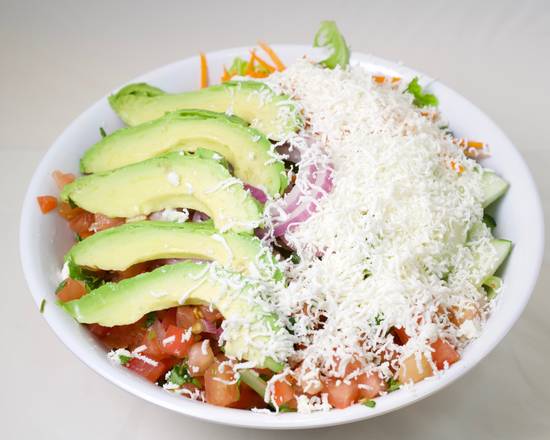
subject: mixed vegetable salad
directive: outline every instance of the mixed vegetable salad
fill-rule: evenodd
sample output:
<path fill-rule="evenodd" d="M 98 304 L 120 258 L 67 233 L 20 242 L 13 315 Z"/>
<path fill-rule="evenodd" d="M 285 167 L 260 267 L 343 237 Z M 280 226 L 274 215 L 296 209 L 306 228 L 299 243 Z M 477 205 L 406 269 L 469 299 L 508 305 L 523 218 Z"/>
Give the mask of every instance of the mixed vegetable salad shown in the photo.
<path fill-rule="evenodd" d="M 496 173 L 482 168 L 476 161 L 488 154 L 487 144 L 455 138 L 437 109 L 438 99 L 423 89 L 418 78 L 387 77 L 350 66 L 349 47 L 333 22 L 323 22 L 313 42 L 321 52 L 320 60 L 305 59 L 288 68 L 265 42 L 223 69 L 219 85 L 209 85 L 207 56 L 200 54 L 200 90 L 171 94 L 146 83 L 130 84 L 108 98 L 112 108 L 128 126 L 110 134 L 101 127 L 99 139 L 80 158 L 81 177 L 59 171 L 52 172 L 61 195 L 37 197 L 42 213 L 57 211 L 75 235 L 75 245 L 67 252 L 55 298 L 60 306 L 101 341 L 113 362 L 172 392 L 219 406 L 273 412 L 325 410 L 359 403 L 374 408 L 377 397 L 440 373 L 459 360 L 463 348 L 477 335 L 503 283 L 495 273 L 511 250 L 511 242 L 491 237 L 495 222 L 485 209 L 505 193 L 508 186 Z M 318 98 L 332 86 L 343 93 L 342 103 L 335 98 Z M 394 111 L 385 113 L 363 103 L 371 97 Z M 418 199 L 427 205 L 403 210 Z M 401 249 L 392 240 L 402 233 Z M 417 161 L 425 153 L 430 160 Z"/>

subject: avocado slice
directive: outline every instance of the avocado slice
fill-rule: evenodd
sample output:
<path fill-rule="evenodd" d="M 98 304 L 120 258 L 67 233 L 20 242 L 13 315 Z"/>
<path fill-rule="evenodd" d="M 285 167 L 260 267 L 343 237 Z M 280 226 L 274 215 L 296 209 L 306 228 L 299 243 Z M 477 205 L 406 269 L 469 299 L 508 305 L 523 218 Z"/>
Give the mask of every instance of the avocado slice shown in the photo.
<path fill-rule="evenodd" d="M 283 192 L 287 185 L 284 163 L 273 157 L 272 146 L 268 139 L 259 131 L 246 125 L 243 121 L 236 117 L 204 110 L 181 110 L 167 114 L 158 119 L 132 127 L 121 129 L 105 137 L 86 151 L 81 161 L 81 172 L 90 173 L 107 171 L 154 157 L 172 150 L 179 150 L 193 152 L 202 147 L 218 153 L 232 165 L 235 176 L 255 187 L 261 188 L 272 196 Z"/>
<path fill-rule="evenodd" d="M 221 268 L 216 263 L 204 264 L 189 261 L 161 267 L 149 273 L 144 273 L 117 283 L 108 283 L 94 290 L 77 300 L 61 303 L 62 307 L 80 323 L 97 323 L 104 326 L 124 325 L 134 323 L 147 313 L 186 304 L 201 305 L 211 305 L 219 310 L 226 321 L 222 338 L 225 342 L 224 349 L 229 356 L 255 361 L 260 365 L 268 365 L 274 362 L 266 359 L 265 352 L 275 346 L 284 348 L 281 352 L 289 352 L 292 346 L 291 338 L 288 332 L 279 321 L 277 315 L 265 308 L 259 298 L 268 294 L 265 284 Z"/>
<path fill-rule="evenodd" d="M 256 81 L 230 81 L 225 83 L 194 91 L 175 94 L 169 94 L 157 88 L 144 83 L 130 84 L 109 97 L 109 101 L 112 108 L 127 125 L 133 126 L 162 117 L 165 113 L 183 109 L 200 109 L 237 115 L 249 123 L 255 128 L 266 134 L 268 138 L 279 141 L 298 130 L 302 122 L 296 106 L 288 96 L 275 94 L 267 85 Z"/>
<path fill-rule="evenodd" d="M 243 187 L 242 182 L 231 176 L 228 170 L 215 160 L 186 155 L 182 151 L 150 159 L 107 172 L 81 177 L 64 187 L 60 197 L 63 201 L 72 203 L 90 212 L 103 214 L 110 217 L 120 217 L 129 218 L 169 208 L 188 208 L 204 212 L 212 218 L 217 229 L 223 232 L 230 230 L 237 232 L 251 232 L 261 221 L 260 205 Z"/>
<path fill-rule="evenodd" d="M 258 238 L 245 234 L 231 232 L 219 233 L 210 222 L 200 223 L 177 223 L 154 221 L 140 221 L 126 224 L 99 232 L 75 244 L 65 256 L 65 260 L 72 264 L 94 270 L 109 270 L 122 271 L 135 264 L 146 261 L 167 258 L 179 258 L 213 260 L 226 268 L 249 275 L 282 278 L 281 272 L 275 266 L 273 257 L 267 248 L 263 246 Z"/>

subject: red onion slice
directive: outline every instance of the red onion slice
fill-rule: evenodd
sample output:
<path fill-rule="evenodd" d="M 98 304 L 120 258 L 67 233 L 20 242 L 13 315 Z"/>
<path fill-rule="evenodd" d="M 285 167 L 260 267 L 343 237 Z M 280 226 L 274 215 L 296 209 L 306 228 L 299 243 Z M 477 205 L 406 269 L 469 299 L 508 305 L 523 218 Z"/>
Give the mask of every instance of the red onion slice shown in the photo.
<path fill-rule="evenodd" d="M 191 222 L 199 223 L 207 220 L 211 218 L 206 214 L 199 211 L 195 211 L 191 219 Z"/>
<path fill-rule="evenodd" d="M 265 204 L 268 199 L 267 194 L 266 196 L 265 192 L 258 188 L 251 185 L 244 183 L 244 188 L 249 190 L 252 196 L 257 199 L 260 203 Z"/>
<path fill-rule="evenodd" d="M 312 215 L 317 209 L 317 202 L 333 189 L 333 182 L 332 178 L 333 172 L 332 168 L 328 167 L 323 169 L 318 169 L 316 165 L 312 165 L 307 168 L 308 175 L 306 176 L 309 192 L 306 193 L 296 184 L 279 205 L 281 212 L 272 208 L 274 229 L 273 231 L 275 238 L 284 235 L 290 227 L 298 224 L 304 221 Z M 308 203 L 301 200 L 306 197 L 315 199 Z"/>
<path fill-rule="evenodd" d="M 207 320 L 205 319 L 201 319 L 201 322 L 202 332 L 211 334 L 216 335 L 217 335 L 217 330 L 218 330 L 215 323 Z"/>

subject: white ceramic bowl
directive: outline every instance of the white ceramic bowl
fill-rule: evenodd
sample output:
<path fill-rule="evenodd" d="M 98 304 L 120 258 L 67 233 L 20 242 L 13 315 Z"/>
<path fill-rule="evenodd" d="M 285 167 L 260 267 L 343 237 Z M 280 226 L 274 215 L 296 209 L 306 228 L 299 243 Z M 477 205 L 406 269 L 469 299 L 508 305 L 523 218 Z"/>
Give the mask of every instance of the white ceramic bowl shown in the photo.
<path fill-rule="evenodd" d="M 285 429 L 323 427 L 371 418 L 415 402 L 443 388 L 467 372 L 489 353 L 506 334 L 519 317 L 527 302 L 535 285 L 542 260 L 544 244 L 543 216 L 538 194 L 529 170 L 517 150 L 498 127 L 483 113 L 466 99 L 437 81 L 433 81 L 429 88 L 440 100 L 440 108 L 458 136 L 482 140 L 491 143 L 494 155 L 485 161 L 484 165 L 495 169 L 510 182 L 511 186 L 506 196 L 494 207 L 497 221 L 496 236 L 514 241 L 514 249 L 503 270 L 505 288 L 500 296 L 498 309 L 489 320 L 481 336 L 468 347 L 462 359 L 438 379 L 426 380 L 416 385 L 413 390 L 401 390 L 379 398 L 374 409 L 359 405 L 326 413 L 303 414 L 289 413 L 275 416 L 213 406 L 178 397 L 152 385 L 131 372 L 109 362 L 103 349 L 86 330 L 55 305 L 54 291 L 59 281 L 58 276 L 64 254 L 71 246 L 72 236 L 63 220 L 56 215 L 41 215 L 34 197 L 44 194 L 57 194 L 50 172 L 56 169 L 77 173 L 79 158 L 88 147 L 100 139 L 99 126 L 104 127 L 108 133 L 120 128 L 122 124 L 104 97 L 81 115 L 65 130 L 48 151 L 35 172 L 24 201 L 20 230 L 20 248 L 22 264 L 29 288 L 38 306 L 44 297 L 48 303 L 43 316 L 57 335 L 76 355 L 94 370 L 118 386 L 144 399 L 182 414 L 218 423 L 245 427 Z M 193 57 L 161 68 L 134 80 L 149 82 L 170 92 L 197 89 L 199 76 L 198 57 Z M 362 63 L 369 70 L 409 78 L 418 75 L 424 81 L 431 80 L 427 76 L 408 68 L 367 55 L 353 53 L 352 63 Z M 237 48 L 207 54 L 212 80 L 217 81 L 223 64 L 228 65 L 235 56 L 246 56 L 248 48 Z M 273 47 L 287 64 L 312 51 L 308 46 L 282 45 Z"/>

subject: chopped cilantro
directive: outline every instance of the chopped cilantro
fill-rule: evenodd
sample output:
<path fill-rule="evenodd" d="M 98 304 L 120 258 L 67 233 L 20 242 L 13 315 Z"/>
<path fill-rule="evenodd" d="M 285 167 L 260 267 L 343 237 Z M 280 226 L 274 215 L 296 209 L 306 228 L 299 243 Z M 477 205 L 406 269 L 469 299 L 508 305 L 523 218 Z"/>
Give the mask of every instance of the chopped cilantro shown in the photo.
<path fill-rule="evenodd" d="M 363 271 L 363 279 L 367 279 L 368 277 L 372 275 L 372 274 L 369 270 L 365 269 Z"/>
<path fill-rule="evenodd" d="M 492 216 L 488 214 L 485 213 L 483 216 L 483 220 L 482 220 L 488 228 L 493 229 L 495 226 L 496 228 L 496 222 Z"/>
<path fill-rule="evenodd" d="M 366 406 L 370 408 L 374 408 L 376 406 L 376 402 L 374 400 L 370 399 L 371 400 L 366 400 L 362 402 L 362 405 Z"/>
<path fill-rule="evenodd" d="M 301 260 L 301 259 L 296 253 L 292 253 L 290 257 L 291 262 L 294 264 L 299 264 Z"/>
<path fill-rule="evenodd" d="M 390 393 L 395 391 L 399 389 L 401 385 L 399 381 L 396 379 L 392 378 L 391 377 L 387 383 L 387 392 Z"/>
<path fill-rule="evenodd" d="M 380 325 L 381 323 L 384 319 L 384 315 L 381 313 L 380 313 L 375 317 L 375 321 L 376 325 Z"/>
<path fill-rule="evenodd" d="M 279 408 L 279 412 L 282 413 L 296 412 L 296 409 L 291 408 L 286 405 L 281 405 Z"/>
<path fill-rule="evenodd" d="M 151 327 L 154 323 L 156 319 L 156 312 L 152 311 L 154 312 L 151 312 L 146 315 L 145 326 L 147 328 Z"/>
<path fill-rule="evenodd" d="M 106 137 L 107 135 L 107 134 L 104 128 L 103 127 L 99 127 L 100 134 L 102 138 Z"/>
<path fill-rule="evenodd" d="M 185 384 L 190 383 L 200 388 L 202 384 L 198 380 L 190 375 L 188 369 L 188 365 L 184 362 L 173 367 L 168 376 L 166 381 L 180 386 Z"/>
<path fill-rule="evenodd" d="M 39 311 L 40 309 L 40 313 L 43 313 L 45 308 L 46 303 L 46 299 L 42 299 L 42 302 L 41 300 Z"/>
<path fill-rule="evenodd" d="M 71 260 L 68 260 L 69 276 L 73 279 L 82 281 L 85 283 L 87 291 L 93 290 L 99 287 L 106 282 L 92 272 L 84 269 L 77 265 Z"/>
<path fill-rule="evenodd" d="M 415 77 L 408 85 L 406 91 L 413 95 L 414 99 L 413 104 L 418 107 L 433 106 L 438 106 L 438 100 L 435 95 L 423 92 L 422 87 L 419 83 L 418 77 Z"/>
<path fill-rule="evenodd" d="M 132 356 L 129 356 L 121 354 L 120 356 L 119 354 L 119 360 L 121 365 L 126 365 L 132 358 Z"/>

